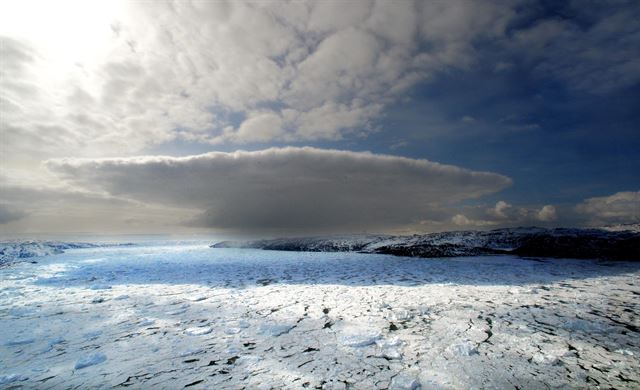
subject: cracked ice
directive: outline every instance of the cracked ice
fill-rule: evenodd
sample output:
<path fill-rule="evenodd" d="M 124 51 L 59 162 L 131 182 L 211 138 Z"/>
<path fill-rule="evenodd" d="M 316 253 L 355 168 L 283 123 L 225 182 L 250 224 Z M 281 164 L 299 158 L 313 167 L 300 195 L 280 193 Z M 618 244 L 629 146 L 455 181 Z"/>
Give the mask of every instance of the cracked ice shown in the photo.
<path fill-rule="evenodd" d="M 585 387 L 638 388 L 640 380 L 640 302 L 640 263 L 515 258 L 506 256 L 441 259 L 413 259 L 371 254 L 278 252 L 249 249 L 211 249 L 204 245 L 177 245 L 74 249 L 62 254 L 39 258 L 37 264 L 19 263 L 0 270 L 0 386 L 33 388 L 105 387 L 162 388 L 309 388 L 400 389 L 492 387 L 496 388 Z"/>

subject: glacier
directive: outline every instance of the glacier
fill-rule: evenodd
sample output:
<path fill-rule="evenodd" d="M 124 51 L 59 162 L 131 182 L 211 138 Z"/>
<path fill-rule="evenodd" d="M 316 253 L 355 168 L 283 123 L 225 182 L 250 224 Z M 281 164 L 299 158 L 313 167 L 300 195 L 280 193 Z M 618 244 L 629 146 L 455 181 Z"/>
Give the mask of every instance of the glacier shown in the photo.
<path fill-rule="evenodd" d="M 351 251 L 307 252 L 229 248 L 210 249 L 209 243 L 166 243 L 129 246 L 90 245 L 60 250 L 31 262 L 9 262 L 0 271 L 0 388 L 237 388 L 401 389 L 454 388 L 546 388 L 550 387 L 635 388 L 640 387 L 640 262 L 517 256 L 512 254 L 428 259 Z"/>

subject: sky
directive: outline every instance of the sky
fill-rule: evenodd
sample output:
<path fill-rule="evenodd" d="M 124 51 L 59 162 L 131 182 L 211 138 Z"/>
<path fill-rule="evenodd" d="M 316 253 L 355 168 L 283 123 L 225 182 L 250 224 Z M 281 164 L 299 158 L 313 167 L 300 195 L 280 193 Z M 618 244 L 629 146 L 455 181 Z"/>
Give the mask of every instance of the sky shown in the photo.
<path fill-rule="evenodd" d="M 271 236 L 326 233 L 410 233 L 519 226 L 588 227 L 640 222 L 640 5 L 635 1 L 319 1 L 59 1 L 10 0 L 0 2 L 0 234 L 81 233 L 102 234 L 204 232 Z"/>

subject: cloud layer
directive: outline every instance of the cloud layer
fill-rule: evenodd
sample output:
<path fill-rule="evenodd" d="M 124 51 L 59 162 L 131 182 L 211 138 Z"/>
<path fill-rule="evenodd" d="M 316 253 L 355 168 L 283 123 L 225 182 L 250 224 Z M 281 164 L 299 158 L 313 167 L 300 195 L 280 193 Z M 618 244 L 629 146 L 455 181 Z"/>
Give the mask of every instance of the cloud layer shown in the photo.
<path fill-rule="evenodd" d="M 439 208 L 467 199 L 472 199 L 501 190 L 511 184 L 511 179 L 495 173 L 477 172 L 427 161 L 375 154 L 308 148 L 283 148 L 252 152 L 214 153 L 180 158 L 170 157 L 142 157 L 115 159 L 70 159 L 52 160 L 47 163 L 48 168 L 75 185 L 89 190 L 147 203 L 202 210 L 190 223 L 195 225 L 243 231 L 279 230 L 284 231 L 336 231 L 398 228 L 432 218 L 439 213 Z"/>
<path fill-rule="evenodd" d="M 413 223 L 445 229 L 454 226 L 501 226 L 519 223 L 595 223 L 636 219 L 635 200 L 623 200 L 627 193 L 585 200 L 579 195 L 563 199 L 521 195 L 529 189 L 548 188 L 549 177 L 568 177 L 567 166 L 598 166 L 598 172 L 608 172 L 595 151 L 610 156 L 623 150 L 634 151 L 636 114 L 630 102 L 640 79 L 640 35 L 636 27 L 640 9 L 634 1 L 584 5 L 577 2 L 511 1 L 301 1 L 289 2 L 221 1 L 88 2 L 68 0 L 55 2 L 0 2 L 0 222 L 12 229 L 56 228 L 57 220 L 73 215 L 82 221 L 77 227 L 120 217 L 112 226 L 120 226 L 127 219 L 177 223 L 200 211 L 190 224 L 238 229 L 249 226 L 287 229 L 307 221 L 313 229 L 341 225 L 374 229 Z M 211 150 L 256 149 L 293 144 L 381 151 L 392 150 L 466 166 L 498 171 L 513 164 L 523 168 L 507 170 L 518 181 L 520 194 L 494 205 L 454 206 L 457 202 L 497 191 L 507 185 L 492 176 L 416 160 L 308 149 L 287 149 L 248 153 L 203 155 L 185 158 L 149 157 L 103 160 L 98 157 L 167 153 L 187 156 Z M 589 183 L 595 193 L 610 193 L 638 175 L 626 173 L 625 181 Z M 41 167 L 42 160 L 63 157 L 87 157 L 49 163 L 51 170 L 67 175 L 70 185 L 59 185 L 59 179 Z M 622 153 L 611 167 L 637 173 L 637 160 Z M 449 136 L 462 142 L 438 143 Z M 593 122 L 594 115 L 606 111 L 607 115 Z M 139 189 L 138 180 L 154 191 Z M 455 87 L 455 79 L 471 78 Z M 535 160 L 548 162 L 542 170 Z M 593 149 L 581 143 L 591 139 Z M 576 193 L 560 187 L 557 192 Z"/>
<path fill-rule="evenodd" d="M 627 191 L 616 193 L 610 196 L 590 198 L 576 206 L 576 210 L 587 217 L 592 225 L 615 223 L 640 223 L 640 191 Z"/>
<path fill-rule="evenodd" d="M 621 6 L 599 7 L 596 13 L 566 6 L 575 19 L 536 19 L 536 6 L 522 1 L 487 2 L 477 1 L 416 2 L 354 1 L 302 2 L 184 1 L 77 3 L 59 2 L 46 9 L 48 15 L 37 18 L 30 7 L 14 3 L 0 9 L 5 16 L 0 21 L 0 48 L 3 61 L 0 93 L 3 137 L 7 152 L 40 152 L 49 156 L 80 155 L 87 156 L 132 154 L 153 145 L 179 140 L 204 144 L 333 140 L 370 133 L 388 105 L 404 97 L 409 88 L 441 74 L 473 66 L 484 47 L 498 48 L 499 57 L 512 62 L 499 62 L 495 67 L 503 71 L 515 62 L 567 83 L 571 88 L 598 91 L 630 86 L 640 80 L 637 63 L 638 36 L 624 29 L 637 20 L 638 8 Z"/>

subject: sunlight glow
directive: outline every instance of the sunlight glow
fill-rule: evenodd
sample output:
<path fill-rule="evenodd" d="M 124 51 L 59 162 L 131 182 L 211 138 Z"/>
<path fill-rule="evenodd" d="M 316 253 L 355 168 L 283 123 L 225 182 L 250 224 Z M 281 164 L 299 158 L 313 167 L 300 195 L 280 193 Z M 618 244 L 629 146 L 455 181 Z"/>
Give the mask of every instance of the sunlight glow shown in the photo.
<path fill-rule="evenodd" d="M 37 52 L 40 60 L 46 61 L 48 77 L 61 79 L 76 68 L 91 67 L 107 55 L 111 44 L 117 35 L 118 17 L 124 9 L 124 3 L 120 1 L 90 1 L 74 0 L 48 1 L 29 0 L 25 1 L 0 1 L 0 34 L 28 42 Z"/>

